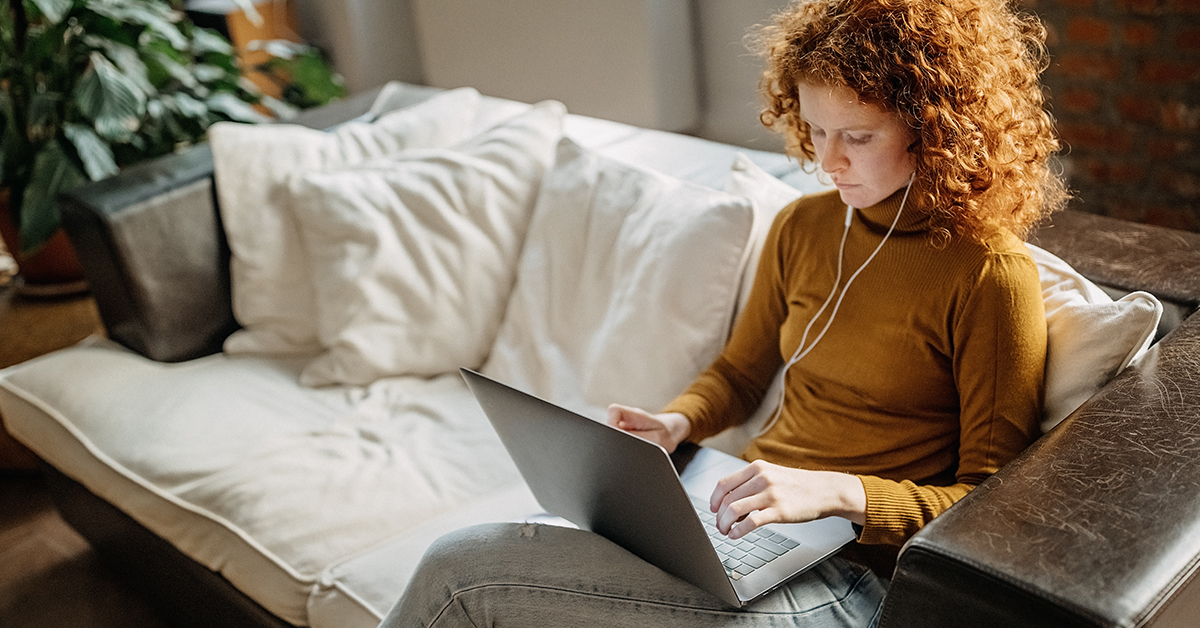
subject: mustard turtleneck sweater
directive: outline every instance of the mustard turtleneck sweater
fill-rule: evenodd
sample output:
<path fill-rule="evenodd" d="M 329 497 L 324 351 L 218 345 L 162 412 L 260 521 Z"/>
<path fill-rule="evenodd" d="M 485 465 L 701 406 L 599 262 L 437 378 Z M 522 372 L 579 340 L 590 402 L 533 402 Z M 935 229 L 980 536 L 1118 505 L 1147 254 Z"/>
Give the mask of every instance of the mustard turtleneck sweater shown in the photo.
<path fill-rule="evenodd" d="M 929 219 L 910 198 L 891 237 L 850 287 L 828 331 L 812 351 L 788 371 L 783 412 L 774 427 L 754 441 L 741 456 L 804 469 L 839 471 L 859 475 L 867 497 L 866 522 L 858 542 L 898 546 L 1030 444 L 1038 432 L 1046 345 L 1046 327 L 1037 270 L 1024 244 L 1005 231 L 980 243 L 960 236 L 941 249 L 929 243 Z M 804 329 L 832 291 L 846 208 L 835 192 L 804 197 L 779 213 L 768 233 L 749 301 L 720 357 L 664 411 L 681 412 L 692 422 L 691 440 L 698 441 L 744 421 L 755 411 L 784 361 L 793 355 Z M 857 209 L 846 241 L 840 289 L 879 244 L 900 207 L 903 189 L 874 207 Z M 811 328 L 806 345 L 820 332 L 833 308 L 832 303 Z"/>

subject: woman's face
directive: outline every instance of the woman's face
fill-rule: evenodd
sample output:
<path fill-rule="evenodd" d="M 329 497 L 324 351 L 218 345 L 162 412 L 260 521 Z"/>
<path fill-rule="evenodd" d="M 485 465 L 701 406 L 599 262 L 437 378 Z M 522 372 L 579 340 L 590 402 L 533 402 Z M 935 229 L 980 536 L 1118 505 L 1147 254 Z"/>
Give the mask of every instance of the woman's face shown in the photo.
<path fill-rule="evenodd" d="M 844 86 L 817 85 L 801 82 L 797 87 L 802 119 L 810 125 L 812 142 L 822 169 L 829 174 L 843 201 L 856 208 L 869 207 L 883 200 L 908 183 L 915 167 L 914 156 L 907 150 L 915 137 L 896 115 L 876 105 L 862 102 L 854 91 Z"/>

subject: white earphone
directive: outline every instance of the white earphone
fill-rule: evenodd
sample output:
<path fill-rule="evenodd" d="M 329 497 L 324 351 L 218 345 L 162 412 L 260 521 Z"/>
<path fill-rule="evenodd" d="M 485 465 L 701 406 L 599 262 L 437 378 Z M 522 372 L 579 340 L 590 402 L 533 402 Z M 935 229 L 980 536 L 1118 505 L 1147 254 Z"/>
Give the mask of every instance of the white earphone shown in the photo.
<path fill-rule="evenodd" d="M 904 208 L 915 177 L 915 172 L 908 183 L 900 206 L 889 229 L 874 250 L 856 271 L 850 276 L 837 299 L 832 312 L 822 329 L 812 343 L 805 347 L 805 341 L 814 322 L 819 318 L 838 291 L 842 272 L 844 248 L 854 214 L 854 207 L 847 205 L 844 228 L 838 252 L 837 272 L 832 290 L 823 304 L 812 317 L 804 330 L 800 341 L 796 350 L 781 370 L 779 390 L 775 411 L 772 417 L 756 435 L 761 436 L 771 429 L 781 416 L 786 387 L 786 376 L 789 369 L 810 353 L 829 328 L 851 284 L 879 252 L 897 225 Z"/>

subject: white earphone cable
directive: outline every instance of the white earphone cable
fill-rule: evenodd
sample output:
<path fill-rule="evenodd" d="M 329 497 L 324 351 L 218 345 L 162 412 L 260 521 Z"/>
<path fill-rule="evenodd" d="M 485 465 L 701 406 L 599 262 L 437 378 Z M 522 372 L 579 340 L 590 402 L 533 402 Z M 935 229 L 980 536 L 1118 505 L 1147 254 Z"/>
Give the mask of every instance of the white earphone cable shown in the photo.
<path fill-rule="evenodd" d="M 874 258 L 895 229 L 906 203 L 915 176 L 915 172 L 907 186 L 900 206 L 887 232 L 871 254 L 849 278 L 839 295 L 830 316 L 816 338 L 806 348 L 804 343 L 813 324 L 820 316 L 838 291 L 842 270 L 844 248 L 852 220 L 854 208 L 848 205 L 845 226 L 839 247 L 837 269 L 833 288 L 823 304 L 809 321 L 804 330 L 797 349 L 783 367 L 779 376 L 781 380 L 775 411 L 772 417 L 755 436 L 761 436 L 771 429 L 781 416 L 786 388 L 786 376 L 789 369 L 810 353 L 830 327 L 851 284 Z"/>

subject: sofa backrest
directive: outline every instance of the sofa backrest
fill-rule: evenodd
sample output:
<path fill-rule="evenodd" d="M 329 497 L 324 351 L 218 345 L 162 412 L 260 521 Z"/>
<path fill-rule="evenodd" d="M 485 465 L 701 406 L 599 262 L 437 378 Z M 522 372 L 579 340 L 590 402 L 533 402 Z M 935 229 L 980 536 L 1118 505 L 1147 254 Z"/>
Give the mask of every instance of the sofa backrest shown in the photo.
<path fill-rule="evenodd" d="M 109 337 L 148 357 L 161 361 L 181 361 L 220 351 L 224 339 L 237 328 L 230 299 L 229 251 L 216 200 L 211 153 L 206 143 L 126 169 L 115 177 L 78 188 L 59 197 L 66 228 L 77 248 Z M 1165 309 L 1159 337 L 1174 328 L 1200 306 L 1200 235 L 1069 211 L 1058 214 L 1030 240 L 1064 259 L 1080 272 L 1114 294 L 1144 289 L 1161 299 Z M 388 110 L 423 99 L 438 90 L 409 86 L 399 90 L 373 90 L 332 105 L 305 112 L 292 123 L 325 129 L 368 114 L 382 105 Z M 656 150 L 642 145 L 653 142 L 660 153 L 666 144 L 684 150 L 678 140 L 703 141 L 662 132 L 645 132 L 607 148 L 635 160 L 652 160 Z M 805 178 L 790 182 L 808 194 Z M 801 173 L 793 162 L 788 162 L 793 174 Z"/>

